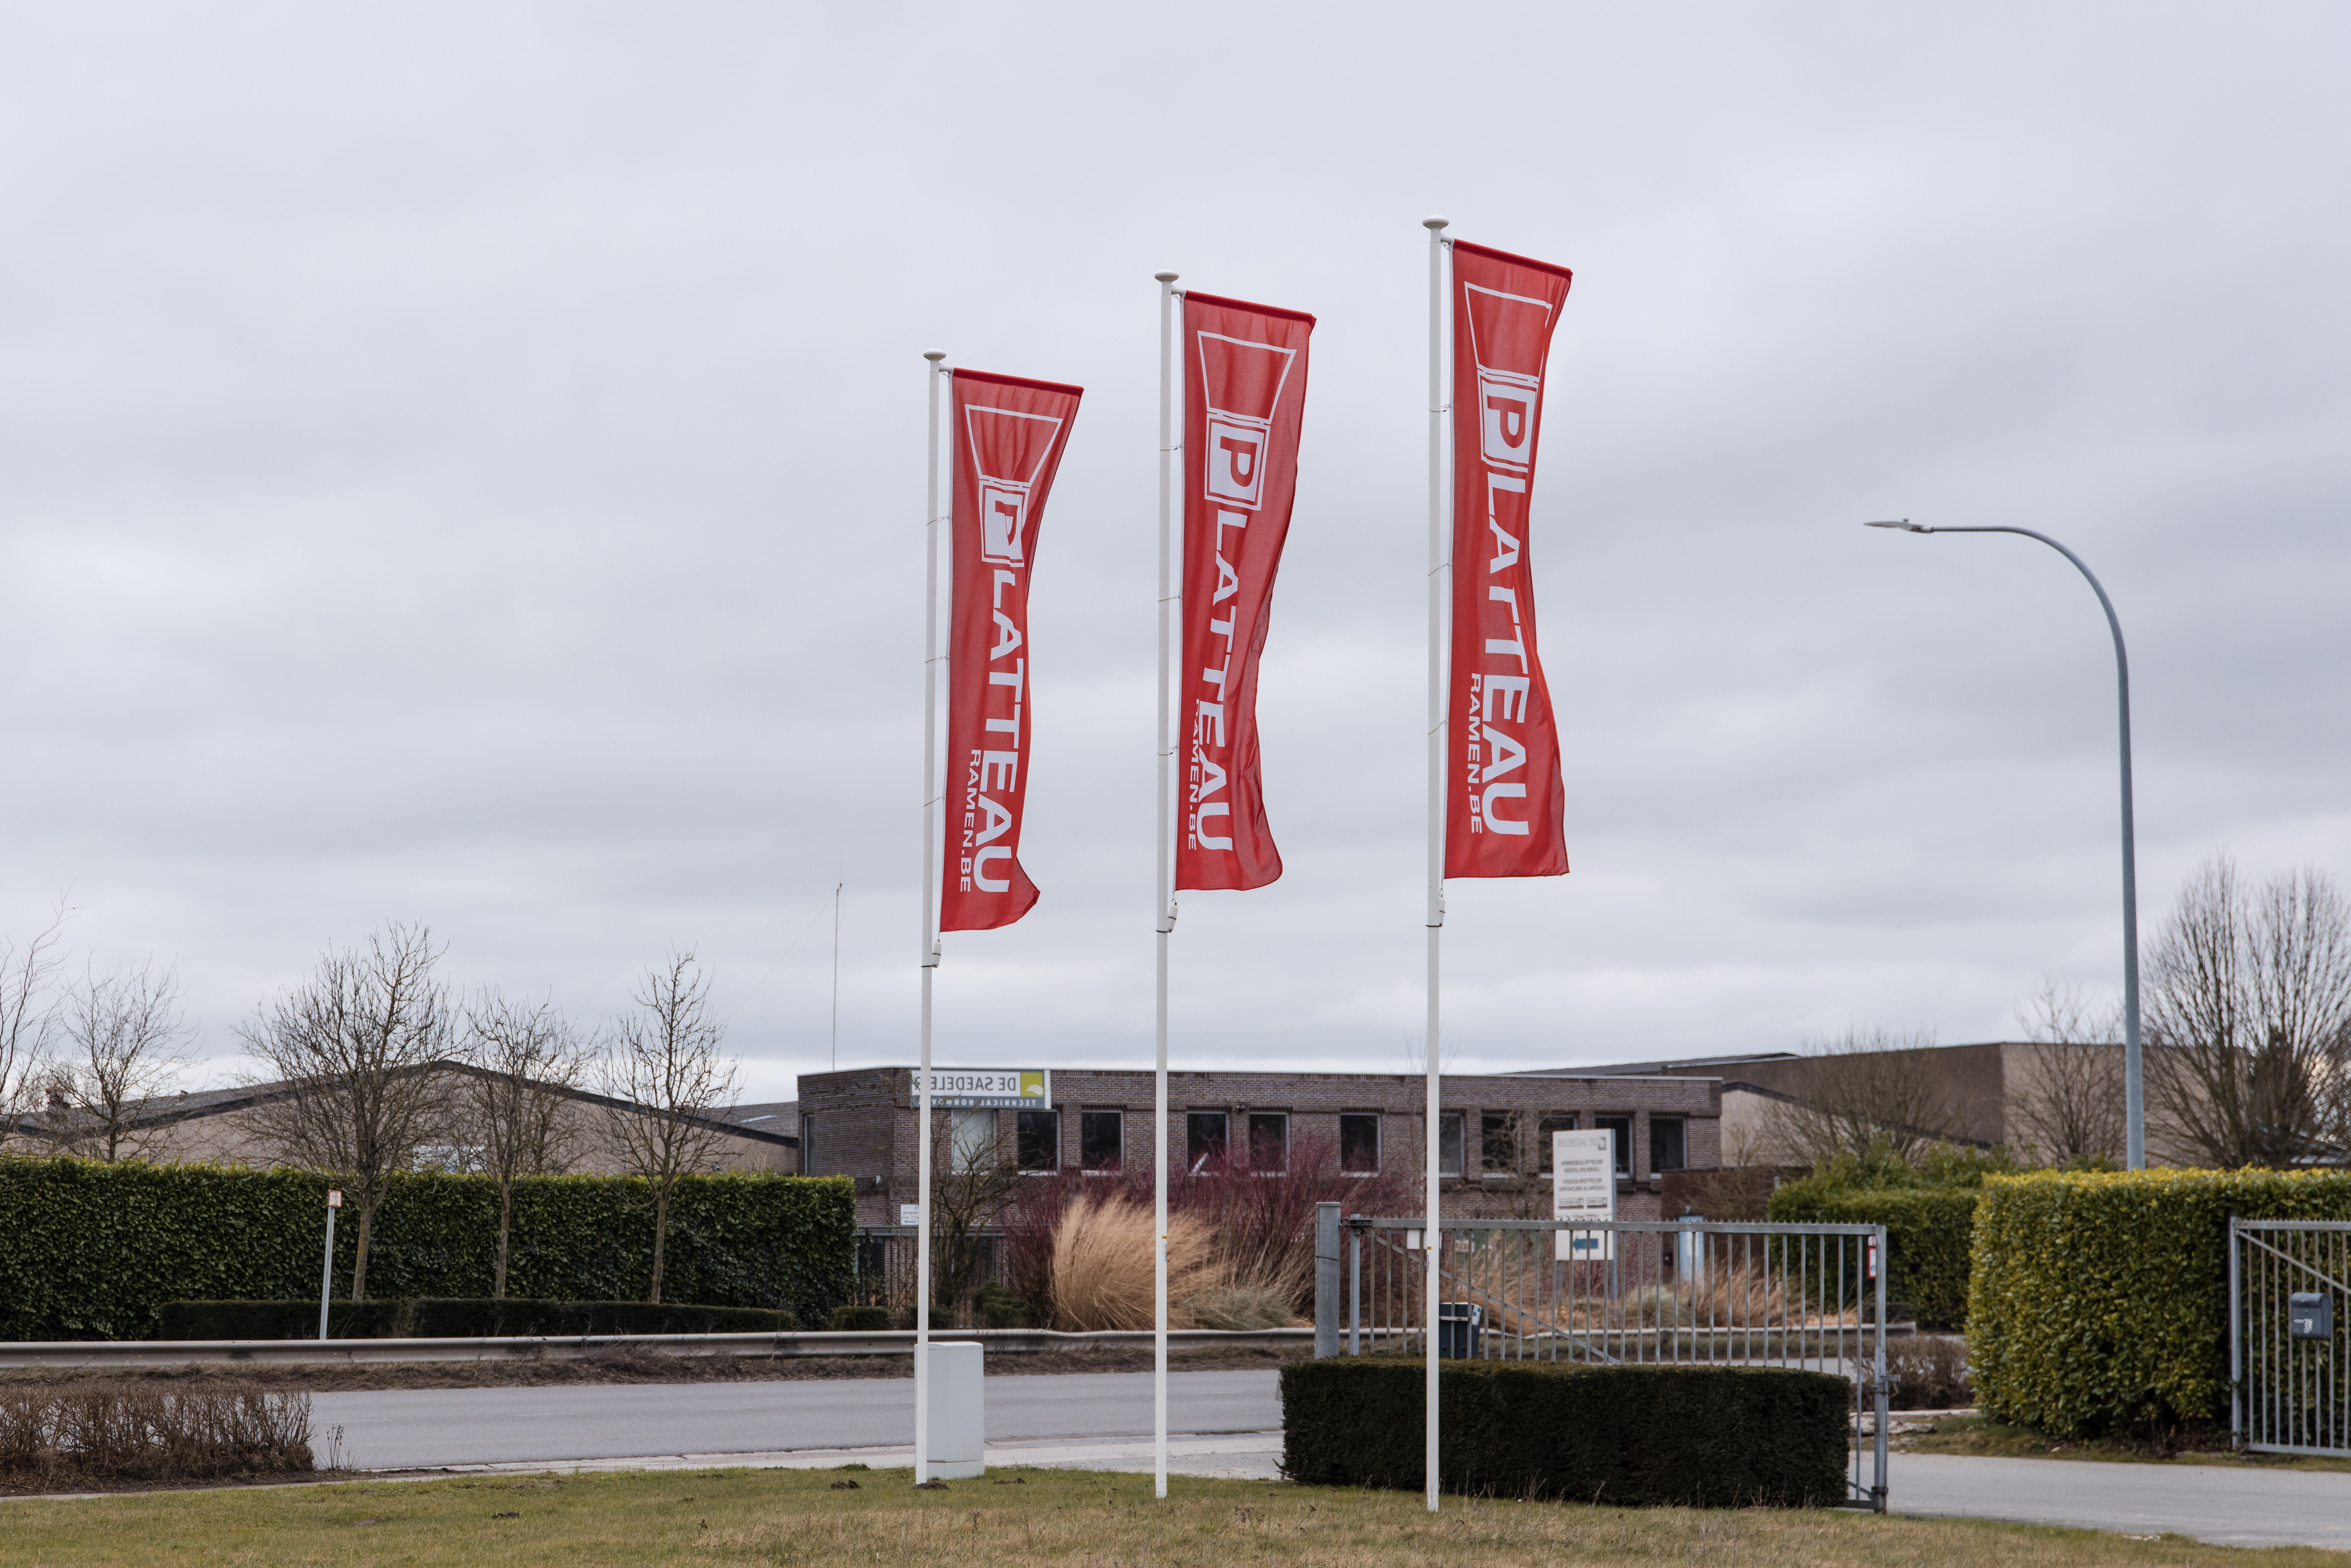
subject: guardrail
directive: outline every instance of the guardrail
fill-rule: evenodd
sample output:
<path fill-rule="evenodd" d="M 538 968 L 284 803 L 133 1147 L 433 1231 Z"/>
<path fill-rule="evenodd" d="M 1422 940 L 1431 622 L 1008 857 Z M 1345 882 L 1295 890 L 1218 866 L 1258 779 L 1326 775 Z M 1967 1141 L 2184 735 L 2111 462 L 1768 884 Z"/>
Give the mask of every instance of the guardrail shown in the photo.
<path fill-rule="evenodd" d="M 795 1333 L 326 1340 L 53 1342 L 0 1343 L 0 1367 L 103 1368 L 219 1364 L 295 1364 L 444 1362 L 523 1359 L 578 1359 L 624 1348 L 686 1357 L 729 1356 L 759 1359 L 813 1356 L 912 1354 L 913 1331 L 810 1332 Z M 1067 1333 L 1037 1329 L 933 1330 L 935 1339 L 982 1343 L 991 1353 L 1017 1354 L 1099 1347 L 1149 1348 L 1155 1340 L 1151 1332 Z M 1168 1333 L 1172 1348 L 1311 1345 L 1314 1333 L 1310 1327 L 1250 1331 L 1182 1330 Z"/>

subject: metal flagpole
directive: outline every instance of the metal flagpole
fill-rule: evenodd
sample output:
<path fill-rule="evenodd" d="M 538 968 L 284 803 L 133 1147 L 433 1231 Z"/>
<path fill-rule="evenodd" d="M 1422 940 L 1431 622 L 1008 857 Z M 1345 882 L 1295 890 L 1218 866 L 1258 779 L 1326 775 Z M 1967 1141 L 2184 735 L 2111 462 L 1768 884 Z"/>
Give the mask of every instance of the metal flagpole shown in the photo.
<path fill-rule="evenodd" d="M 914 1479 L 918 1485 L 928 1479 L 928 1356 L 931 1307 L 932 1039 L 934 978 L 939 956 L 935 921 L 935 838 L 941 801 L 936 760 L 935 707 L 936 704 L 939 485 L 939 402 L 941 380 L 947 374 L 944 351 L 931 350 L 923 356 L 930 362 L 925 629 L 924 703 L 923 863 L 920 904 L 921 965 L 916 1294 Z"/>
<path fill-rule="evenodd" d="M 1440 1223 L 1440 942 L 1443 915 L 1444 785 L 1446 707 L 1442 672 L 1442 632 L 1447 553 L 1444 528 L 1443 466 L 1444 406 L 1442 358 L 1446 218 L 1433 216 L 1423 221 L 1429 233 L 1429 343 L 1428 505 L 1429 508 L 1426 966 L 1426 1163 L 1424 1227 L 1426 1380 L 1425 1475 L 1426 1509 L 1434 1513 L 1439 1507 L 1439 1370 L 1438 1322 L 1442 1232 Z"/>
<path fill-rule="evenodd" d="M 1155 1057 L 1154 1145 L 1155 1153 L 1155 1497 L 1164 1499 L 1167 1495 L 1168 1424 L 1168 1147 L 1169 1144 L 1168 1048 L 1169 939 L 1176 920 L 1171 888 L 1171 774 L 1175 748 L 1170 728 L 1170 664 L 1172 500 L 1172 312 L 1177 272 L 1163 271 L 1154 275 L 1161 284 L 1159 416 L 1157 738 Z"/>

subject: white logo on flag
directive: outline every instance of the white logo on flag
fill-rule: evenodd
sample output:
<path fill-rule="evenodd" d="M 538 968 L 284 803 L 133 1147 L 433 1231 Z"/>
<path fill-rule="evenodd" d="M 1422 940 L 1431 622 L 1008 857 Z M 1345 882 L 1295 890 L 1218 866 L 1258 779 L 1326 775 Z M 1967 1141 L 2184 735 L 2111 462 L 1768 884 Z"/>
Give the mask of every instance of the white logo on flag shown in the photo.
<path fill-rule="evenodd" d="M 1549 302 L 1464 284 L 1473 356 L 1477 375 L 1481 452 L 1488 463 L 1521 471 L 1531 469 L 1533 458 L 1535 421 L 1541 389 L 1541 319 L 1526 320 L 1530 310 L 1549 318 Z"/>
<path fill-rule="evenodd" d="M 990 563 L 1024 566 L 1026 514 L 1032 484 L 1054 449 L 1062 420 L 997 407 L 966 406 L 967 444 L 979 482 L 981 558 Z"/>
<path fill-rule="evenodd" d="M 1272 419 L 1296 351 L 1266 343 L 1203 331 L 1196 334 L 1206 396 L 1205 493 L 1208 498 L 1253 511 L 1261 503 Z"/>

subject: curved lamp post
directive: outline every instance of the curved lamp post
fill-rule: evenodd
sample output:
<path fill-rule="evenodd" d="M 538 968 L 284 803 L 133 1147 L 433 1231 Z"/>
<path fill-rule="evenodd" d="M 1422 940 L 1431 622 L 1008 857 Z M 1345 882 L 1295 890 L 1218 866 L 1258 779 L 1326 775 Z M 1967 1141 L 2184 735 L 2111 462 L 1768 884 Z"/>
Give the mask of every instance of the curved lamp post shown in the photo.
<path fill-rule="evenodd" d="M 1903 520 L 1871 521 L 1863 526 L 1918 533 L 2008 533 L 2038 540 L 2060 552 L 2077 568 L 2095 591 L 2110 627 L 2116 660 L 2120 772 L 2126 1075 L 2126 1157 L 2128 1169 L 2144 1169 L 2146 1158 L 2136 898 L 2135 846 L 2128 674 L 2124 637 L 2109 597 L 2090 568 L 2071 549 L 2049 536 L 2026 528 L 2011 527 L 1928 527 Z"/>

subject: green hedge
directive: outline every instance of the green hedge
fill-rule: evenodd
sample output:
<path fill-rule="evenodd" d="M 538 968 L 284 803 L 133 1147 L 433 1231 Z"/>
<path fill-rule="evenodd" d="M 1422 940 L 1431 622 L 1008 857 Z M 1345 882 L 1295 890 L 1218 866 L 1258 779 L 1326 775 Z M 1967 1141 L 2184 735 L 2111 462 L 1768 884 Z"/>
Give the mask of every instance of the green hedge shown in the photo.
<path fill-rule="evenodd" d="M 507 1298 L 427 1299 L 332 1302 L 328 1328 L 331 1338 L 470 1338 L 506 1335 L 562 1337 L 643 1334 L 783 1333 L 798 1327 L 791 1314 L 778 1310 L 622 1301 L 565 1301 Z M 213 1301 L 169 1302 L 161 1310 L 158 1338 L 165 1340 L 254 1340 L 313 1338 L 319 1326 L 317 1301 Z"/>
<path fill-rule="evenodd" d="M 1844 1378 L 1800 1370 L 1660 1365 L 1614 1367 L 1466 1360 L 1443 1364 L 1440 1377 L 1440 1459 L 1444 1490 L 1459 1493 L 1644 1505 L 1732 1506 L 1825 1506 L 1845 1501 L 1851 1390 Z M 1415 1358 L 1344 1357 L 1294 1363 L 1281 1369 L 1285 1474 L 1301 1483 L 1418 1490 L 1424 1485 L 1425 1363 Z"/>
<path fill-rule="evenodd" d="M 1888 1299 L 1909 1302 L 1922 1329 L 1963 1330 L 1967 1325 L 1970 1268 L 1970 1241 L 1980 1187 L 1844 1187 L 1824 1177 L 1810 1177 L 1784 1186 L 1771 1196 L 1768 1216 L 1777 1223 L 1883 1223 L 1887 1228 L 1888 1270 L 1886 1282 Z"/>
<path fill-rule="evenodd" d="M 2227 1218 L 2351 1218 L 2351 1173 L 2158 1171 L 2109 1174 L 2035 1173 L 1986 1183 L 1974 1230 L 1970 1352 L 1980 1406 L 1991 1415 L 2070 1438 L 2116 1429 L 2144 1430 L 2225 1419 L 2228 1396 Z"/>
<path fill-rule="evenodd" d="M 163 1303 L 181 1300 L 316 1300 L 329 1176 L 308 1172 L 0 1157 L 0 1340 L 113 1340 L 155 1338 Z M 824 1322 L 852 1286 L 853 1193 L 848 1179 L 725 1174 L 685 1178 L 672 1197 L 664 1294 L 686 1302 L 787 1310 L 799 1322 Z M 556 1301 L 641 1301 L 649 1293 L 653 1200 L 650 1185 L 635 1177 L 553 1176 L 516 1184 L 508 1294 Z M 486 1297 L 492 1287 L 497 1207 L 495 1182 L 482 1176 L 417 1175 L 396 1177 L 377 1218 L 369 1268 L 370 1296 L 386 1299 Z M 336 1289 L 348 1291 L 358 1228 L 348 1210 L 336 1236 Z"/>

